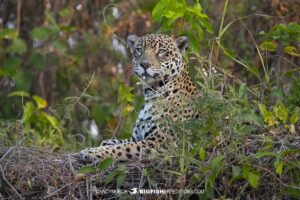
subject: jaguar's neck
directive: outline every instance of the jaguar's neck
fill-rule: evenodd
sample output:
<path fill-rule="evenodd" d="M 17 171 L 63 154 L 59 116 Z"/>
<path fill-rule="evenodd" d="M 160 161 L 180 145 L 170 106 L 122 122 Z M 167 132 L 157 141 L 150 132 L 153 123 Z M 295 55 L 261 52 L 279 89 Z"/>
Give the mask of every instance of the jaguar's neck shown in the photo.
<path fill-rule="evenodd" d="M 182 70 L 179 74 L 175 76 L 168 79 L 158 81 L 154 83 L 150 86 L 148 85 L 144 85 L 144 92 L 145 100 L 153 98 L 164 97 L 165 94 L 171 93 L 175 90 L 185 89 L 186 85 L 191 85 L 192 83 L 187 71 L 186 70 Z"/>

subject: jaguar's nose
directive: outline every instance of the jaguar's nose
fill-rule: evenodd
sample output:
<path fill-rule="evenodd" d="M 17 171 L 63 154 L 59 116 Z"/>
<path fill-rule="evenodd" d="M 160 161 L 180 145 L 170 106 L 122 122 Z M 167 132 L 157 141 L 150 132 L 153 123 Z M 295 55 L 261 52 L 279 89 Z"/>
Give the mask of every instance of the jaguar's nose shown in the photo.
<path fill-rule="evenodd" d="M 142 62 L 141 61 L 140 66 L 145 70 L 150 67 L 150 63 L 146 62 Z"/>

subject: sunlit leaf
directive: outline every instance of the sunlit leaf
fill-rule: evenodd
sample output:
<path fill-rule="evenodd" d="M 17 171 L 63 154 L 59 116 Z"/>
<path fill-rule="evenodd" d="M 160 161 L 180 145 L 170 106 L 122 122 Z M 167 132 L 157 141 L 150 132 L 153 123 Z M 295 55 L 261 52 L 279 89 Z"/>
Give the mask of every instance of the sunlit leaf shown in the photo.
<path fill-rule="evenodd" d="M 258 187 L 259 180 L 259 176 L 256 174 L 252 172 L 249 172 L 248 180 L 251 186 L 257 189 Z"/>
<path fill-rule="evenodd" d="M 34 99 L 37 105 L 38 109 L 42 109 L 46 107 L 47 107 L 47 101 L 42 98 L 38 96 L 34 95 L 32 98 Z"/>
<path fill-rule="evenodd" d="M 267 41 L 263 42 L 263 43 L 259 45 L 260 49 L 267 51 L 271 51 L 270 52 L 276 51 L 277 47 L 277 43 L 273 41 Z"/>
<path fill-rule="evenodd" d="M 293 46 L 288 46 L 284 47 L 284 52 L 290 55 L 298 57 L 300 56 L 300 52 L 298 52 L 298 50 Z"/>
<path fill-rule="evenodd" d="M 199 157 L 201 161 L 204 161 L 206 157 L 206 153 L 204 148 L 202 146 L 199 151 Z"/>
<path fill-rule="evenodd" d="M 18 33 L 16 29 L 3 28 L 5 29 L 1 29 L 0 32 L 0 39 L 14 39 L 18 37 Z"/>
<path fill-rule="evenodd" d="M 284 123 L 286 123 L 288 118 L 288 109 L 281 103 L 279 104 L 278 105 L 274 107 L 274 110 L 273 108 L 276 117 Z"/>
<path fill-rule="evenodd" d="M 276 170 L 276 173 L 281 174 L 282 174 L 283 164 L 283 160 L 277 160 L 274 162 L 274 166 Z"/>
<path fill-rule="evenodd" d="M 7 96 L 9 97 L 14 96 L 29 97 L 30 97 L 29 93 L 25 91 L 15 91 L 11 93 Z"/>
<path fill-rule="evenodd" d="M 55 117 L 48 114 L 44 112 L 41 112 L 41 114 L 46 120 L 47 118 L 47 120 L 53 127 L 58 129 L 60 125 L 60 121 L 56 118 Z"/>
<path fill-rule="evenodd" d="M 299 113 L 297 109 L 291 114 L 293 115 L 291 115 L 289 120 L 291 124 L 295 124 L 298 120 L 299 116 Z"/>

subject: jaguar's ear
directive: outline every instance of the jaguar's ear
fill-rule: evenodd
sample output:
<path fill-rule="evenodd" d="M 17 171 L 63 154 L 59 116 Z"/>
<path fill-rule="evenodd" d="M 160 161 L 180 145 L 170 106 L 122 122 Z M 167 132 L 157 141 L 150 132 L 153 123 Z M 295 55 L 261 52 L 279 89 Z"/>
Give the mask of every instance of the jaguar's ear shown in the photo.
<path fill-rule="evenodd" d="M 180 36 L 176 38 L 176 43 L 178 48 L 181 53 L 183 53 L 186 49 L 188 46 L 188 36 L 182 35 L 184 36 Z"/>
<path fill-rule="evenodd" d="M 130 48 L 132 50 L 133 49 L 136 42 L 138 41 L 139 37 L 133 34 L 132 34 L 128 36 L 127 39 L 127 44 Z"/>

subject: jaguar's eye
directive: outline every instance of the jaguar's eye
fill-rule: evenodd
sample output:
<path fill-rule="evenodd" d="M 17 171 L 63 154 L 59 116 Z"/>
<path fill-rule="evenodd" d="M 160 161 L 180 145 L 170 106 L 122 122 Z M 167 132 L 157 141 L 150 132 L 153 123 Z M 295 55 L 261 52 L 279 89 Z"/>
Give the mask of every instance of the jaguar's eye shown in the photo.
<path fill-rule="evenodd" d="M 164 49 L 159 49 L 158 54 L 160 56 L 164 55 L 166 52 L 166 50 Z"/>
<path fill-rule="evenodd" d="M 142 51 L 142 48 L 141 47 L 137 47 L 134 51 L 134 53 L 136 57 L 140 55 Z"/>

